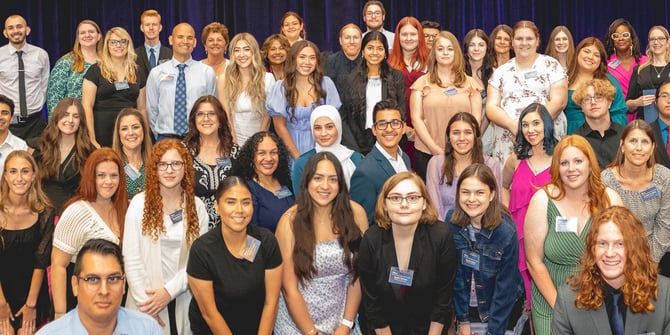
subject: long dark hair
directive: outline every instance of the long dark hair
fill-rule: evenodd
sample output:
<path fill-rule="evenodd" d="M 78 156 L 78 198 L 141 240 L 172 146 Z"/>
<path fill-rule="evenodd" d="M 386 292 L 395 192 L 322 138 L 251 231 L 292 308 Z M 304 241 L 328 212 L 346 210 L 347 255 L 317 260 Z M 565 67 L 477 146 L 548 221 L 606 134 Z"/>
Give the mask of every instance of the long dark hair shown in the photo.
<path fill-rule="evenodd" d="M 608 28 L 607 34 L 604 38 L 605 44 L 604 44 L 608 57 L 616 52 L 611 36 L 616 30 L 619 26 L 623 25 L 627 27 L 631 35 L 631 44 L 632 50 L 631 49 L 632 56 L 638 64 L 642 55 L 641 50 L 639 38 L 632 24 L 627 20 L 622 18 L 618 18 L 612 22 Z"/>
<path fill-rule="evenodd" d="M 294 43 L 289 50 L 284 65 L 284 75 L 283 86 L 285 90 L 287 105 L 290 110 L 290 117 L 291 121 L 295 119 L 295 109 L 297 105 L 298 95 L 298 91 L 296 86 L 297 82 L 297 56 L 303 49 L 309 47 L 314 50 L 316 57 L 316 62 L 315 70 L 309 76 L 308 80 L 312 87 L 315 99 L 314 104 L 319 105 L 324 103 L 327 93 L 321 86 L 323 81 L 324 76 L 322 68 L 320 52 L 317 45 L 310 41 L 305 40 L 301 40 Z"/>
<path fill-rule="evenodd" d="M 207 103 L 211 104 L 217 116 L 219 123 L 217 134 L 218 135 L 219 143 L 217 151 L 225 157 L 227 157 L 231 155 L 233 144 L 233 140 L 229 126 L 228 117 L 224 110 L 222 105 L 216 97 L 210 95 L 199 97 L 196 101 L 195 101 L 188 117 L 188 125 L 189 129 L 184 139 L 184 142 L 194 157 L 198 156 L 200 149 L 200 134 L 197 128 L 195 119 L 200 105 Z"/>
<path fill-rule="evenodd" d="M 343 261 L 352 275 L 352 282 L 357 276 L 355 269 L 358 252 L 356 245 L 362 234 L 355 222 L 350 200 L 350 196 L 347 187 L 342 168 L 336 156 L 329 152 L 324 151 L 314 155 L 307 161 L 302 175 L 296 203 L 297 208 L 293 222 L 293 230 L 295 241 L 293 253 L 294 271 L 301 283 L 310 280 L 317 271 L 314 262 L 314 256 L 316 244 L 314 225 L 314 203 L 308 191 L 308 187 L 316 171 L 318 163 L 322 161 L 330 161 L 334 166 L 338 181 L 338 192 L 331 205 L 330 215 L 333 223 L 333 233 L 337 235 L 338 241 L 343 249 Z"/>
<path fill-rule="evenodd" d="M 474 163 L 465 169 L 459 178 L 457 185 L 456 198 L 453 215 L 451 219 L 452 224 L 461 227 L 465 227 L 470 224 L 471 219 L 467 213 L 461 208 L 460 201 L 460 189 L 463 181 L 468 178 L 473 177 L 488 187 L 495 195 L 486 210 L 481 219 L 481 227 L 486 229 L 493 230 L 501 224 L 504 215 L 511 216 L 506 207 L 500 202 L 496 179 L 492 171 L 486 164 Z"/>
<path fill-rule="evenodd" d="M 468 123 L 473 129 L 475 136 L 475 142 L 472 150 L 470 154 L 470 159 L 471 163 L 484 163 L 483 152 L 483 145 L 481 139 L 481 135 L 478 122 L 471 113 L 463 112 L 457 113 L 450 119 L 445 132 L 445 160 L 441 172 L 440 184 L 444 184 L 445 180 L 447 185 L 452 185 L 454 177 L 456 161 L 454 155 L 454 150 L 449 137 L 452 125 L 458 121 L 462 121 Z"/>
<path fill-rule="evenodd" d="M 544 124 L 544 138 L 543 142 L 544 150 L 547 155 L 551 156 L 558 141 L 554 136 L 554 123 L 548 111 L 545 106 L 539 103 L 530 103 L 522 112 L 519 117 L 518 122 L 517 138 L 513 148 L 513 150 L 519 160 L 530 158 L 532 154 L 532 146 L 525 138 L 522 131 L 522 121 L 525 116 L 531 113 L 538 113 L 540 116 Z"/>
<path fill-rule="evenodd" d="M 463 56 L 465 61 L 464 64 L 466 74 L 473 77 L 479 76 L 485 87 L 483 88 L 485 91 L 489 79 L 493 72 L 493 65 L 494 59 L 493 55 L 489 50 L 489 39 L 486 33 L 481 29 L 471 29 L 465 36 L 463 40 Z M 469 45 L 470 43 L 476 36 L 482 39 L 486 45 L 486 49 L 481 67 L 478 69 L 477 73 L 473 73 L 468 53 Z"/>
<path fill-rule="evenodd" d="M 290 176 L 289 163 L 289 154 L 283 142 L 275 133 L 267 131 L 262 131 L 254 134 L 248 139 L 240 150 L 237 159 L 232 161 L 231 175 L 239 176 L 247 180 L 251 180 L 258 177 L 256 171 L 254 163 L 257 150 L 259 145 L 265 138 L 269 138 L 276 143 L 278 151 L 278 165 L 272 176 L 283 186 L 292 188 L 292 184 Z"/>

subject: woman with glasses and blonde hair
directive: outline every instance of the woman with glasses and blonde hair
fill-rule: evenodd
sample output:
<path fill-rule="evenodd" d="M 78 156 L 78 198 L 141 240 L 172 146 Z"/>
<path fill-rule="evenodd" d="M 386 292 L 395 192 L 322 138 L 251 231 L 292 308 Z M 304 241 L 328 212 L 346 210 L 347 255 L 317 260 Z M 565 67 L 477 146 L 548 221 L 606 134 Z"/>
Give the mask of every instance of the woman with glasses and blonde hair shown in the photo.
<path fill-rule="evenodd" d="M 60 58 L 55 64 L 49 77 L 46 99 L 48 115 L 51 116 L 53 110 L 58 102 L 65 97 L 73 97 L 81 100 L 82 96 L 82 85 L 84 77 L 89 67 L 99 61 L 102 50 L 102 33 L 100 27 L 93 20 L 83 20 L 78 25 L 76 31 L 77 36 L 72 50 Z"/>
<path fill-rule="evenodd" d="M 648 37 L 649 43 L 646 50 L 647 60 L 640 65 L 635 67 L 630 78 L 629 87 L 626 97 L 626 102 L 631 118 L 645 119 L 648 123 L 654 121 L 657 117 L 658 111 L 656 107 L 652 107 L 655 99 L 654 92 L 665 82 L 670 78 L 670 68 L 668 65 L 670 61 L 670 35 L 667 29 L 662 26 L 654 26 L 649 30 Z M 650 115 L 645 115 L 644 111 L 651 107 L 656 111 Z"/>
<path fill-rule="evenodd" d="M 236 143 L 241 146 L 245 144 L 246 140 L 257 132 L 269 130 L 270 118 L 266 106 L 266 97 L 275 82 L 273 75 L 265 71 L 256 39 L 250 33 L 242 33 L 234 36 L 229 46 L 229 54 L 233 62 L 226 71 L 226 75 L 219 78 L 217 82 L 218 97 L 225 110 L 230 121 L 231 132 Z"/>
<path fill-rule="evenodd" d="M 647 61 L 647 56 L 642 54 L 639 38 L 632 24 L 628 20 L 621 18 L 617 18 L 611 23 L 604 38 L 604 45 L 608 56 L 607 63 L 608 71 L 618 82 L 621 87 L 624 97 L 627 96 L 630 79 L 635 67 Z M 633 119 L 629 114 L 629 121 Z"/>
<path fill-rule="evenodd" d="M 208 231 L 208 217 L 205 205 L 194 193 L 194 165 L 192 157 L 185 145 L 175 139 L 165 139 L 156 144 L 147 163 L 146 190 L 136 195 L 131 202 L 125 217 L 125 229 L 123 239 L 123 252 L 129 292 L 126 304 L 127 308 L 145 313 L 156 319 L 166 334 L 190 334 L 190 325 L 188 315 L 188 307 L 191 300 L 191 294 L 188 288 L 186 269 L 189 251 L 194 240 Z"/>
<path fill-rule="evenodd" d="M 146 121 L 146 97 L 145 93 L 146 75 L 138 67 L 136 63 L 136 56 L 131 38 L 127 31 L 120 27 L 113 27 L 106 32 L 100 62 L 91 66 L 84 77 L 82 88 L 82 100 L 87 120 L 86 124 L 92 143 L 97 147 L 104 146 L 111 147 L 113 136 L 113 125 L 120 110 L 126 107 L 136 108 L 143 114 Z"/>
<path fill-rule="evenodd" d="M 452 317 L 455 271 L 458 261 L 453 236 L 448 226 L 438 219 L 436 210 L 420 177 L 412 172 L 400 172 L 389 178 L 384 185 L 377 199 L 375 211 L 375 224 L 370 227 L 361 241 L 358 262 L 363 296 L 364 326 L 366 334 L 440 334 L 450 326 Z"/>

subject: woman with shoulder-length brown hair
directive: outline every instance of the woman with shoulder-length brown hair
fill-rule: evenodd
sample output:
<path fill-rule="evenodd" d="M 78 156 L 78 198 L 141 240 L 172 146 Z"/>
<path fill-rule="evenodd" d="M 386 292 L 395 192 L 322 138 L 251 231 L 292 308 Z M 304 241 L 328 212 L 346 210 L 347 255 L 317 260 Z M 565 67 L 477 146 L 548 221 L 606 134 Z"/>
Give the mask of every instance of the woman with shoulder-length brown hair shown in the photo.
<path fill-rule="evenodd" d="M 622 205 L 619 194 L 602 184 L 600 170 L 594 151 L 587 140 L 578 135 L 569 135 L 562 139 L 555 147 L 550 168 L 551 180 L 531 198 L 524 224 L 524 242 L 527 266 L 533 280 L 531 291 L 533 321 L 536 335 L 549 334 L 552 312 L 556 299 L 557 287 L 564 283 L 567 277 L 576 273 L 578 269 L 579 259 L 584 251 L 584 240 L 591 225 L 591 218 L 606 208 L 613 205 Z"/>
<path fill-rule="evenodd" d="M 118 244 L 122 241 L 124 232 L 124 219 L 128 205 L 128 199 L 122 161 L 118 155 L 110 148 L 101 148 L 94 151 L 87 159 L 81 174 L 82 178 L 76 195 L 67 202 L 55 228 L 53 240 L 53 248 L 51 256 L 52 268 L 52 285 L 55 317 L 59 318 L 76 306 L 77 302 L 72 291 L 72 286 L 67 284 L 74 272 L 74 263 L 81 248 L 86 241 L 95 238 L 102 238 L 111 242 Z"/>
<path fill-rule="evenodd" d="M 275 80 L 279 80 L 284 79 L 284 71 L 283 66 L 286 60 L 288 52 L 291 46 L 288 40 L 284 35 L 278 34 L 272 34 L 266 38 L 261 47 L 261 55 L 267 71 L 273 75 Z"/>
<path fill-rule="evenodd" d="M 185 145 L 176 139 L 165 139 L 156 144 L 147 163 L 145 191 L 136 195 L 130 203 L 125 219 L 126 224 L 123 239 L 123 251 L 129 292 L 126 307 L 133 310 L 138 310 L 156 318 L 166 334 L 174 333 L 185 334 L 190 333 L 190 325 L 188 317 L 188 306 L 191 300 L 186 273 L 187 260 L 190 247 L 195 239 L 207 232 L 209 219 L 204 203 L 194 195 L 194 165 L 192 157 Z"/>
<path fill-rule="evenodd" d="M 670 280 L 666 277 L 658 275 L 657 265 L 653 260 L 644 227 L 635 214 L 625 207 L 614 206 L 604 210 L 593 219 L 593 225 L 587 235 L 579 272 L 570 278 L 569 283 L 559 288 L 551 329 L 553 334 L 564 334 L 587 335 L 596 333 L 604 329 L 608 332 L 624 334 L 624 329 L 631 333 L 645 332 L 658 334 L 667 333 L 667 326 L 670 321 Z"/>
<path fill-rule="evenodd" d="M 147 123 L 140 112 L 134 108 L 124 108 L 119 112 L 114 127 L 114 135 L 112 145 L 113 150 L 120 156 L 123 162 L 126 179 L 128 195 L 130 199 L 136 194 L 144 190 L 145 180 L 145 162 L 148 161 L 151 150 L 151 142 L 150 131 Z"/>
<path fill-rule="evenodd" d="M 372 225 L 365 234 L 361 243 L 358 261 L 363 295 L 366 334 L 440 334 L 444 328 L 450 326 L 453 308 L 453 289 L 457 259 L 453 236 L 447 225 L 437 219 L 437 211 L 432 203 L 422 179 L 416 174 L 409 172 L 402 172 L 391 176 L 384 185 L 378 197 L 375 213 L 376 225 Z"/>
<path fill-rule="evenodd" d="M 303 18 L 297 13 L 293 11 L 287 11 L 282 17 L 280 21 L 280 29 L 279 34 L 287 38 L 291 46 L 298 41 L 306 39 L 306 35 Z"/>
<path fill-rule="evenodd" d="M 210 66 L 214 71 L 217 78 L 224 74 L 226 69 L 230 63 L 230 60 L 226 59 L 225 56 L 226 49 L 230 40 L 228 28 L 224 24 L 217 22 L 212 22 L 204 27 L 201 36 L 201 40 L 205 50 L 206 56 L 201 62 Z"/>
<path fill-rule="evenodd" d="M 40 167 L 38 171 L 38 176 L 42 181 L 44 191 L 52 202 L 57 213 L 61 212 L 64 203 L 74 195 L 79 185 L 82 171 L 87 158 L 96 149 L 91 142 L 86 124 L 86 118 L 82 104 L 76 98 L 64 98 L 54 108 L 53 113 L 42 135 L 37 143 L 28 143 L 34 149 L 33 156 Z"/>

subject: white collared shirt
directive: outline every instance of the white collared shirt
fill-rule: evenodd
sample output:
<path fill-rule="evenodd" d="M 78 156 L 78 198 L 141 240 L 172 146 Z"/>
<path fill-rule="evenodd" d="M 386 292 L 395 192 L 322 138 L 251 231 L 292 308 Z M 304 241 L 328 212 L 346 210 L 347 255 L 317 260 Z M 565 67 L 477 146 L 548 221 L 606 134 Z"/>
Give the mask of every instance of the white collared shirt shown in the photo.
<path fill-rule="evenodd" d="M 402 172 L 409 171 L 407 167 L 403 158 L 403 152 L 399 146 L 398 148 L 397 157 L 393 157 L 376 141 L 375 146 L 382 154 L 386 158 L 393 168 L 396 173 Z"/>
<path fill-rule="evenodd" d="M 14 135 L 9 131 L 6 140 L 0 145 L 0 175 L 2 174 L 4 169 L 4 165 L 6 158 L 12 151 L 19 150 L 27 150 L 28 146 L 24 140 Z"/>

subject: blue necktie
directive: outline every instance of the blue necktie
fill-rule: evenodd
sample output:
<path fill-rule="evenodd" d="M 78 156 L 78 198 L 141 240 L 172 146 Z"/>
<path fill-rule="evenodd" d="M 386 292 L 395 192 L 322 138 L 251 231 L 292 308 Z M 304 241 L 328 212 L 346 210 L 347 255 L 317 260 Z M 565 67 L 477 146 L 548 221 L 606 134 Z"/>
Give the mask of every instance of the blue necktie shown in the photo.
<path fill-rule="evenodd" d="M 151 69 L 155 67 L 156 65 L 156 59 L 155 52 L 153 48 L 151 48 L 149 49 L 150 55 L 149 59 L 150 67 Z"/>
<path fill-rule="evenodd" d="M 187 122 L 186 99 L 185 68 L 188 65 L 184 64 L 177 65 L 179 72 L 176 85 L 175 97 L 174 118 L 174 130 L 177 135 L 184 135 L 188 129 Z"/>
<path fill-rule="evenodd" d="M 620 309 L 618 303 L 621 296 L 621 292 L 612 292 L 612 302 L 613 300 L 612 314 L 610 318 L 610 324 L 613 335 L 624 335 L 624 323 L 622 313 Z"/>

